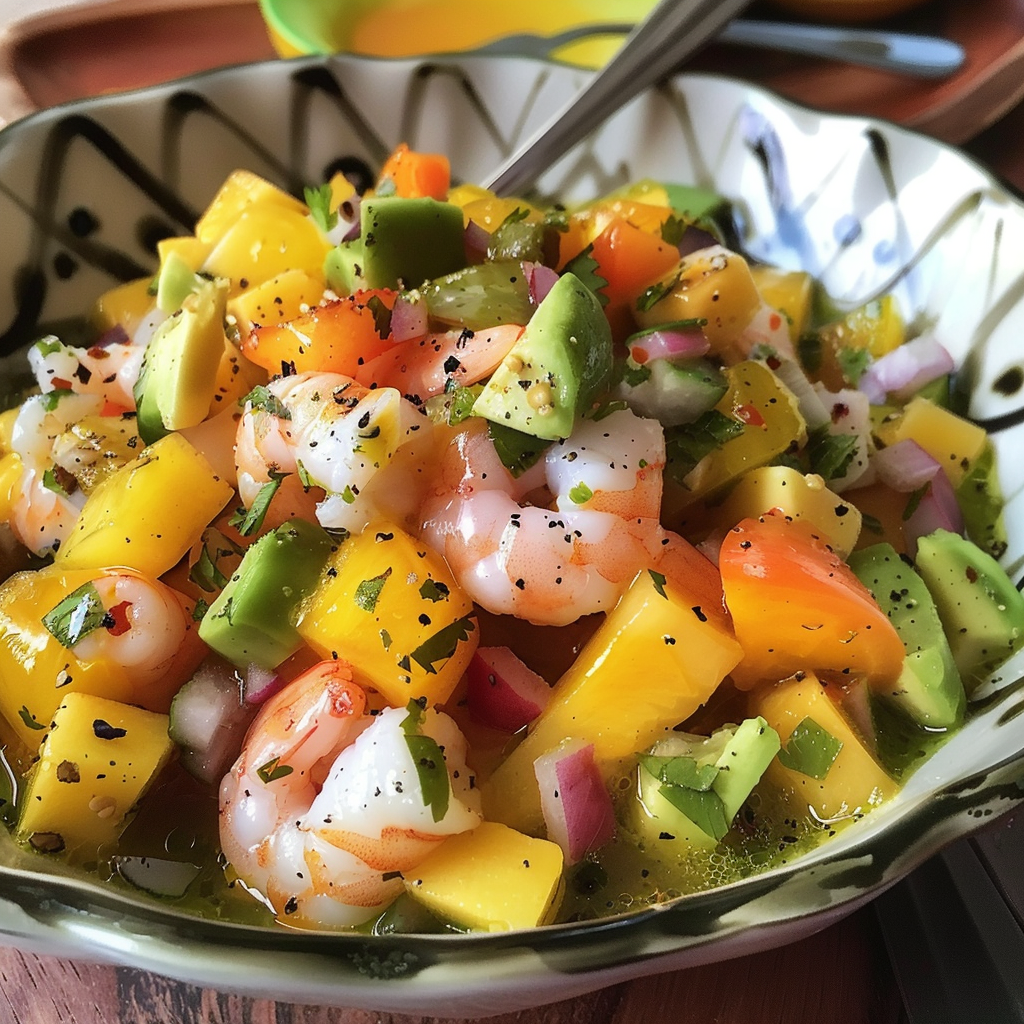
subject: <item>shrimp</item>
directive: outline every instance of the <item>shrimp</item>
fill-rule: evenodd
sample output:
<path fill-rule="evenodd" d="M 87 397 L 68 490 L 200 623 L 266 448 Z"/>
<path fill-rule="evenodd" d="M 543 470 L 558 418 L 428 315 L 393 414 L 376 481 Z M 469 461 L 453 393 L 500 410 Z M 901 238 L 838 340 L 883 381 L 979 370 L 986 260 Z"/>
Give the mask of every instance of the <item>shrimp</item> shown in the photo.
<path fill-rule="evenodd" d="M 40 389 L 44 394 L 54 391 L 71 391 L 77 394 L 95 395 L 123 409 L 135 409 L 133 390 L 140 374 L 145 347 L 126 340 L 94 345 L 88 348 L 73 347 L 64 344 L 52 334 L 33 345 L 28 354 L 29 363 Z"/>
<path fill-rule="evenodd" d="M 581 424 L 571 438 L 550 447 L 542 464 L 546 493 L 553 496 L 554 510 L 521 502 L 532 490 L 539 499 L 535 476 L 516 479 L 501 465 L 483 429 L 473 427 L 447 451 L 436 493 L 424 504 L 422 535 L 445 558 L 457 580 L 475 601 L 495 614 L 510 614 L 539 624 L 565 625 L 587 614 L 610 609 L 640 569 L 656 565 L 665 536 L 659 522 L 665 447 L 661 425 L 624 410 Z"/>
<path fill-rule="evenodd" d="M 474 775 L 465 766 L 466 743 L 451 719 L 439 712 L 386 708 L 375 716 L 366 713 L 366 694 L 353 680 L 350 666 L 341 660 L 321 662 L 297 677 L 266 704 L 250 728 L 238 760 L 222 782 L 220 792 L 220 839 L 227 860 L 247 888 L 261 896 L 283 922 L 300 927 L 346 927 L 375 918 L 403 889 L 399 872 L 412 869 L 447 836 L 474 829 L 481 819 Z M 427 800 L 421 773 L 426 757 L 410 743 L 411 734 L 431 739 L 440 750 L 449 789 L 445 806 Z"/>
<path fill-rule="evenodd" d="M 115 664 L 131 673 L 133 687 L 139 690 L 160 679 L 168 672 L 186 640 L 189 627 L 186 610 L 170 588 L 136 573 L 110 571 L 91 581 L 105 612 L 100 627 L 90 632 L 72 646 L 71 650 L 79 661 L 104 661 Z"/>
<path fill-rule="evenodd" d="M 235 456 L 240 497 L 249 508 L 272 474 L 296 474 L 306 487 L 321 487 L 327 494 L 316 506 L 316 519 L 325 527 L 359 532 L 377 514 L 404 521 L 417 510 L 426 481 L 426 467 L 433 444 L 430 422 L 394 388 L 369 389 L 338 373 L 309 372 L 276 379 L 265 388 L 265 395 L 247 401 L 237 431 Z"/>
<path fill-rule="evenodd" d="M 53 452 L 59 438 L 72 426 L 87 416 L 99 413 L 104 400 L 98 396 L 53 393 L 31 397 L 22 404 L 13 426 L 11 447 L 21 460 L 22 466 L 19 488 L 20 498 L 14 505 L 9 522 L 15 537 L 31 551 L 41 557 L 54 553 L 71 533 L 85 500 L 85 494 L 79 489 L 76 478 L 70 473 L 54 465 Z"/>

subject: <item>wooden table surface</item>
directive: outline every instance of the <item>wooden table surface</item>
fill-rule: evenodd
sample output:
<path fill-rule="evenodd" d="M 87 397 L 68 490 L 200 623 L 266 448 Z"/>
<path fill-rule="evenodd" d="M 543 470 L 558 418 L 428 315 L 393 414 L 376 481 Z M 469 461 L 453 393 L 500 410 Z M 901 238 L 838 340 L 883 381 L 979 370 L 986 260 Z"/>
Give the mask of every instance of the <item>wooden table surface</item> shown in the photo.
<path fill-rule="evenodd" d="M 805 1024 L 905 1024 L 908 1020 L 873 910 L 868 906 L 811 938 L 777 949 L 730 961 L 621 984 L 572 1001 L 492 1018 L 494 1024 Z M 135 969 L 65 960 L 0 948 L 0 1024 L 144 1024 L 167 1021 L 188 1024 L 440 1024 L 441 1019 L 278 1003 L 198 988 Z M 36 100 L 51 101 L 136 84 L 130 77 L 145 62 L 150 79 L 159 80 L 204 67 L 271 55 L 252 9 L 247 17 L 245 35 L 204 32 L 197 42 L 168 59 L 158 37 L 135 37 L 136 65 L 110 59 L 107 36 L 103 50 L 91 50 L 88 23 L 73 33 L 78 55 L 72 62 L 48 63 L 54 53 L 26 50 L 21 84 L 29 84 Z M 965 149 L 1024 192 L 1024 105 L 1020 105 L 968 142 Z M 219 37 L 222 43 L 211 48 L 208 41 Z"/>

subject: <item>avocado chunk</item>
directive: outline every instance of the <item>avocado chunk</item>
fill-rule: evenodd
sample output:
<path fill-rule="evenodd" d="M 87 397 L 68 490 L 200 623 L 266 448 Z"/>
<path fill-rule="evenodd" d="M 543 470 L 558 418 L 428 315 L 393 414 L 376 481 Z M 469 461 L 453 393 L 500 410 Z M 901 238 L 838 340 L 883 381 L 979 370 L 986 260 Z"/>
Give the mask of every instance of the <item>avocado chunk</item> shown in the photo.
<path fill-rule="evenodd" d="M 139 378 L 134 388 L 139 433 L 145 443 L 149 445 L 172 431 L 196 425 L 206 418 L 214 395 L 217 371 L 225 350 L 226 338 L 224 329 L 227 295 L 227 282 L 203 281 L 197 289 L 186 296 L 180 309 L 163 323 L 148 344 Z"/>
<path fill-rule="evenodd" d="M 894 688 L 878 692 L 880 697 L 898 706 L 916 722 L 932 729 L 951 729 L 962 722 L 966 701 L 964 688 L 931 593 L 917 572 L 887 543 L 880 543 L 855 552 L 849 558 L 850 567 L 886 613 L 904 644 L 906 657 L 903 670 Z"/>
<path fill-rule="evenodd" d="M 368 288 L 414 288 L 431 279 L 451 273 L 466 266 L 463 215 L 460 207 L 428 198 L 409 198 L 388 196 L 364 199 L 360 206 L 362 261 L 362 275 Z"/>
<path fill-rule="evenodd" d="M 1003 511 L 1004 501 L 998 474 L 994 446 L 989 438 L 980 456 L 970 467 L 957 489 L 956 494 L 957 501 L 963 513 L 967 536 L 984 551 L 998 560 L 1006 550 L 1008 541 Z"/>
<path fill-rule="evenodd" d="M 302 641 L 295 625 L 300 603 L 314 587 L 329 556 L 336 546 L 329 534 L 319 526 L 300 519 L 293 519 L 257 540 L 246 552 L 241 563 L 200 623 L 199 636 L 210 648 L 239 668 L 254 664 L 267 669 L 275 668 L 302 646 Z"/>
<path fill-rule="evenodd" d="M 493 374 L 473 406 L 474 414 L 535 437 L 553 441 L 570 435 L 577 417 L 587 411 L 606 386 L 612 371 L 612 335 L 598 298 L 572 274 L 563 274 L 540 303 L 522 335 Z"/>
<path fill-rule="evenodd" d="M 736 814 L 780 749 L 779 734 L 761 717 L 745 719 L 739 726 L 726 725 L 708 737 L 679 733 L 659 742 L 645 755 L 640 755 L 638 772 L 639 790 L 635 823 L 641 836 L 650 840 L 649 847 L 654 852 L 675 840 L 691 846 L 713 848 L 726 835 Z"/>
<path fill-rule="evenodd" d="M 329 251 L 324 261 L 323 270 L 328 287 L 340 296 L 348 296 L 367 287 L 363 272 L 364 253 L 361 239 L 357 239 L 350 241 L 342 242 Z"/>
<path fill-rule="evenodd" d="M 918 540 L 916 567 L 932 595 L 959 671 L 969 693 L 993 670 L 1024 644 L 1024 598 L 995 559 L 961 535 L 940 529 Z"/>
<path fill-rule="evenodd" d="M 186 298 L 201 285 L 204 279 L 197 275 L 180 254 L 172 249 L 162 263 L 156 282 L 156 306 L 163 312 L 170 314 L 180 309 Z"/>

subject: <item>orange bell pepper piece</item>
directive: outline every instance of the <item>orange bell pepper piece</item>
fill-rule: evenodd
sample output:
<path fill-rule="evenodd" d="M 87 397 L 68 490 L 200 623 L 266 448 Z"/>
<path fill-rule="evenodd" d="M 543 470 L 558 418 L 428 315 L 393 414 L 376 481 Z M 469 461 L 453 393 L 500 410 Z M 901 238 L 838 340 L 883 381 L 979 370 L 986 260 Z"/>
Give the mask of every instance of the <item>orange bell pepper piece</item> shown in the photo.
<path fill-rule="evenodd" d="M 607 313 L 612 314 L 622 307 L 632 305 L 644 290 L 678 264 L 680 259 L 677 247 L 664 242 L 659 235 L 650 233 L 621 218 L 614 218 L 594 240 L 592 254 L 599 266 L 599 274 L 609 283 L 599 290 L 608 298 Z"/>
<path fill-rule="evenodd" d="M 375 297 L 388 309 L 392 308 L 396 293 L 385 289 L 359 291 L 353 295 L 318 306 L 299 316 L 277 325 L 256 325 L 241 341 L 242 352 L 252 362 L 273 374 L 280 374 L 283 366 L 293 367 L 295 372 L 317 370 L 354 376 L 358 367 L 389 349 L 392 345 L 389 334 L 382 336 L 378 328 L 372 301 Z"/>
<path fill-rule="evenodd" d="M 719 563 L 726 603 L 745 657 L 733 673 L 734 681 L 743 689 L 765 680 L 774 682 L 801 671 L 832 671 L 864 678 L 875 688 L 893 684 L 902 672 L 905 650 L 896 630 L 867 589 L 807 521 L 790 519 L 776 511 L 755 519 L 745 519 L 727 534 L 721 548 Z"/>
<path fill-rule="evenodd" d="M 440 201 L 446 201 L 451 181 L 449 160 L 442 155 L 413 151 L 403 142 L 392 152 L 382 168 L 378 181 L 378 191 L 383 182 L 388 179 L 394 184 L 396 195 L 406 198 L 428 197 Z"/>

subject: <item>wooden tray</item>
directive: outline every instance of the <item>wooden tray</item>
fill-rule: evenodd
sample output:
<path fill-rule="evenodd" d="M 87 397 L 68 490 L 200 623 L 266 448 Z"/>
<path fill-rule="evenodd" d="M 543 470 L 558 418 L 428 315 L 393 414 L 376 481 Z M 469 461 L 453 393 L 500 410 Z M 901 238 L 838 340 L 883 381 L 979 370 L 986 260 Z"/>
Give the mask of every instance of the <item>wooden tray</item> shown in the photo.
<path fill-rule="evenodd" d="M 147 85 L 217 66 L 275 56 L 254 0 L 107 0 L 101 3 L 65 8 L 17 22 L 0 35 L 0 123 L 36 109 L 77 98 Z M 728 73 L 762 84 L 800 102 L 827 109 L 887 118 L 958 144 L 972 138 L 1024 98 L 1024 0 L 937 0 L 914 14 L 890 22 L 889 27 L 943 35 L 963 45 L 969 57 L 961 72 L 938 82 L 818 60 L 724 46 L 711 46 L 691 62 L 691 67 Z"/>

